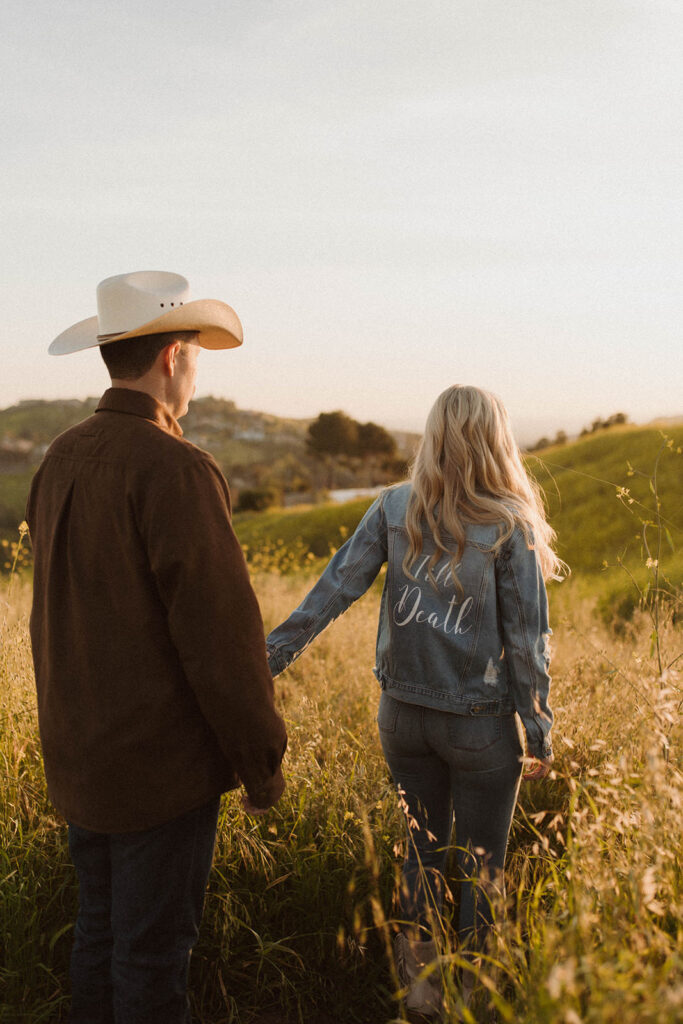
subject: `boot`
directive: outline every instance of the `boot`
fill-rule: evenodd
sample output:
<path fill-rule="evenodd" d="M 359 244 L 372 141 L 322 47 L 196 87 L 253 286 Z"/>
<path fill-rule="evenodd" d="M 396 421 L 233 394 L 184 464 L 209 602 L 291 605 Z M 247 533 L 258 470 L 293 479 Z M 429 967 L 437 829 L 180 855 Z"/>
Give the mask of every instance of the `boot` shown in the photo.
<path fill-rule="evenodd" d="M 409 1011 L 428 1017 L 433 1017 L 439 1014 L 442 1008 L 442 986 L 436 946 L 433 940 L 425 941 L 411 940 L 401 931 L 396 937 L 394 943 L 394 953 L 398 976 L 402 986 L 408 989 L 405 999 L 406 1006 Z M 434 964 L 432 971 L 423 977 L 420 976 L 428 964 Z"/>

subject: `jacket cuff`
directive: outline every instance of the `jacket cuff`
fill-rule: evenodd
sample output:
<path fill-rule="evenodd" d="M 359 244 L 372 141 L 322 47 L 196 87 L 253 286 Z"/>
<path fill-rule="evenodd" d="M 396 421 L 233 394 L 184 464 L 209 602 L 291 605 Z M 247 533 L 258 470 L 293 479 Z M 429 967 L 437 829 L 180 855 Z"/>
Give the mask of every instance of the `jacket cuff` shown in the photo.
<path fill-rule="evenodd" d="M 261 809 L 265 809 L 274 805 L 278 800 L 284 791 L 285 787 L 285 782 L 281 767 L 278 768 L 274 775 L 265 783 L 256 788 L 247 787 L 247 792 L 249 799 L 253 806 Z"/>
<path fill-rule="evenodd" d="M 274 677 L 284 671 L 287 666 L 284 656 L 274 647 L 267 647 L 268 666 L 272 676 Z"/>
<path fill-rule="evenodd" d="M 553 753 L 551 744 L 549 740 L 545 739 L 542 743 L 530 743 L 527 739 L 527 750 L 528 756 L 543 760 L 553 760 Z"/>

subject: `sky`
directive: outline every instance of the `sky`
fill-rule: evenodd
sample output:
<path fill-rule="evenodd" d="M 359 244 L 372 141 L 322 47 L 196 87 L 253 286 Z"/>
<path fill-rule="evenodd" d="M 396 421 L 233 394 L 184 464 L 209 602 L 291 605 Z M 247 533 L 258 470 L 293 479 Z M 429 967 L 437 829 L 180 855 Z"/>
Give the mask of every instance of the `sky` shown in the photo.
<path fill-rule="evenodd" d="M 52 358 L 46 347 L 67 326 L 96 313 L 96 283 L 111 275 L 140 270 L 170 270 L 188 277 L 193 298 L 219 298 L 235 307 L 245 328 L 242 349 L 200 355 L 197 393 L 234 399 L 238 406 L 299 418 L 340 408 L 358 420 L 419 431 L 436 396 L 451 383 L 475 384 L 501 395 L 521 442 L 562 429 L 572 434 L 597 417 L 623 410 L 634 422 L 683 415 L 683 201 L 683 5 L 677 0 L 246 0 L 59 0 L 5 0 L 0 51 L 4 72 L 0 103 L 0 274 L 4 311 L 0 408 L 28 398 L 79 398 L 101 394 L 109 380 L 96 350 Z"/>

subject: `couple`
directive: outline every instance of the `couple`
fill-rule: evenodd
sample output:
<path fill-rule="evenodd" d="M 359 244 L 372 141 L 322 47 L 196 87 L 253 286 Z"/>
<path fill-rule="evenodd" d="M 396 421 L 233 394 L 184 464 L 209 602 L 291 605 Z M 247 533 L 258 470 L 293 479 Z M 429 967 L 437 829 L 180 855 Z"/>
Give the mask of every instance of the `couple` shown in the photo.
<path fill-rule="evenodd" d="M 409 1009 L 430 1016 L 440 1011 L 439 972 L 422 971 L 437 955 L 433 927 L 454 817 L 459 868 L 463 879 L 457 932 L 465 950 L 481 950 L 490 922 L 490 894 L 501 885 L 505 851 L 521 775 L 540 779 L 550 768 L 546 579 L 559 568 L 537 490 L 525 474 L 504 407 L 496 398 L 473 387 L 449 387 L 430 412 L 410 482 L 384 491 L 297 610 L 265 640 L 260 611 L 232 525 L 228 485 L 211 456 L 183 439 L 178 423 L 193 396 L 199 350 L 240 346 L 243 331 L 236 313 L 222 301 L 191 300 L 186 279 L 166 272 L 140 272 L 108 278 L 97 289 L 97 315 L 66 330 L 49 347 L 54 355 L 99 346 L 112 382 L 93 416 L 55 439 L 33 480 L 27 511 L 35 562 L 31 629 L 42 745 L 50 798 L 68 823 L 69 848 L 79 880 L 79 905 L 71 960 L 72 1024 L 186 1024 L 188 960 L 196 940 L 215 841 L 220 794 L 242 785 L 244 809 L 257 816 L 275 804 L 285 789 L 281 765 L 288 737 L 274 703 L 272 682 L 324 627 L 366 591 L 386 562 L 375 670 L 382 689 L 378 718 L 382 749 L 411 821 L 401 896 L 402 929 L 396 937 L 396 958 Z M 525 762 L 515 712 L 523 725 L 528 756 Z M 460 979 L 466 1001 L 471 974 Z"/>

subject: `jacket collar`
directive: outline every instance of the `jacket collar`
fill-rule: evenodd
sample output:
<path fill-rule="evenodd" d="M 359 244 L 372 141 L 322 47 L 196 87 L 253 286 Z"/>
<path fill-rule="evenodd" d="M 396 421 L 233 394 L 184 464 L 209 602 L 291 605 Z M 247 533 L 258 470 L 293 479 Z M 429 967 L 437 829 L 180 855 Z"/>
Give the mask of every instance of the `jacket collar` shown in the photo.
<path fill-rule="evenodd" d="M 126 388 L 109 388 L 103 395 L 95 412 L 106 411 L 135 415 L 151 421 L 164 430 L 178 437 L 182 436 L 183 432 L 177 421 L 163 405 L 147 393 Z"/>

